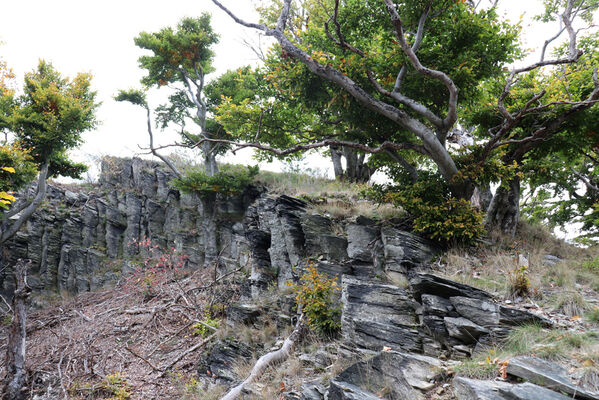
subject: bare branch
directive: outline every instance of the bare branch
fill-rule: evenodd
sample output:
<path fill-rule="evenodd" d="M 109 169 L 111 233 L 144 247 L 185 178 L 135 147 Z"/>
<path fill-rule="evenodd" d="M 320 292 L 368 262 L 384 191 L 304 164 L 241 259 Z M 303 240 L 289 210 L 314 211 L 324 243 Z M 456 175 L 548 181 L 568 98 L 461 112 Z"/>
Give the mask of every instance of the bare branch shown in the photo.
<path fill-rule="evenodd" d="M 424 35 L 425 22 L 428 17 L 431 8 L 432 2 L 425 8 L 420 18 L 414 42 L 412 46 L 412 50 L 415 54 L 420 46 L 422 42 Z M 392 92 L 399 92 L 401 88 L 402 81 L 407 73 L 407 66 L 403 64 L 399 72 Z"/>
<path fill-rule="evenodd" d="M 262 24 L 258 24 L 247 22 L 239 18 L 224 6 L 222 5 L 220 1 L 216 0 L 212 0 L 214 4 L 215 4 L 231 17 L 235 22 L 243 26 L 267 32 L 269 31 L 269 28 Z"/>
<path fill-rule="evenodd" d="M 574 169 L 572 168 L 571 170 L 573 174 L 577 176 L 585 185 L 588 190 L 591 191 L 598 192 L 599 194 L 599 188 L 597 185 L 593 185 L 593 184 L 590 179 L 589 179 Z"/>
<path fill-rule="evenodd" d="M 145 105 L 146 110 L 147 114 L 147 128 L 150 141 L 150 149 L 153 155 L 154 155 L 164 162 L 175 175 L 180 178 L 182 176 L 178 170 L 174 165 L 168 158 L 161 155 L 154 146 L 154 140 L 151 119 L 151 114 L 149 106 Z"/>
<path fill-rule="evenodd" d="M 298 152 L 308 150 L 332 146 L 342 146 L 356 149 L 369 154 L 374 154 L 383 152 L 387 149 L 400 150 L 410 150 L 415 151 L 421 154 L 429 156 L 427 150 L 422 146 L 409 143 L 395 143 L 386 141 L 377 147 L 372 147 L 359 143 L 354 142 L 330 139 L 326 139 L 318 142 L 307 144 L 301 144 L 285 149 L 280 149 L 257 143 L 241 143 L 229 140 L 205 138 L 196 143 L 198 145 L 204 142 L 221 143 L 229 144 L 238 146 L 231 151 L 234 153 L 245 148 L 254 148 L 273 153 L 279 156 L 284 156 Z"/>
<path fill-rule="evenodd" d="M 448 114 L 443 121 L 444 128 L 449 129 L 457 121 L 457 111 L 458 89 L 452 79 L 442 71 L 434 70 L 423 66 L 415 53 L 407 42 L 404 34 L 403 23 L 400 16 L 395 7 L 393 0 L 384 0 L 387 6 L 387 10 L 390 16 L 395 32 L 397 38 L 403 51 L 408 57 L 414 68 L 421 74 L 431 77 L 440 81 L 445 85 L 449 92 L 448 110 Z"/>

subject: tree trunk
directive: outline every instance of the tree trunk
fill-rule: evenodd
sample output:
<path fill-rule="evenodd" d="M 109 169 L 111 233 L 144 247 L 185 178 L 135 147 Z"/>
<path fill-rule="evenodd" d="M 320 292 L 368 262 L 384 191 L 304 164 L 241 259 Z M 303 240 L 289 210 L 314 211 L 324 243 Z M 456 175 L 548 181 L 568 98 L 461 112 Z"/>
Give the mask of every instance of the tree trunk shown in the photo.
<path fill-rule="evenodd" d="M 520 195 L 520 178 L 515 178 L 507 183 L 507 188 L 500 186 L 495 193 L 487 211 L 485 224 L 489 231 L 498 230 L 507 234 L 513 237 L 515 235 L 520 215 L 519 207 Z"/>
<path fill-rule="evenodd" d="M 217 216 L 217 194 L 214 193 L 201 198 L 202 212 L 202 224 L 204 236 L 204 265 L 207 267 L 212 265 L 218 257 L 218 230 L 216 218 Z"/>
<path fill-rule="evenodd" d="M 16 287 L 13 300 L 13 318 L 9 333 L 7 350 L 5 363 L 7 372 L 4 381 L 6 384 L 3 390 L 4 392 L 3 398 L 9 400 L 22 400 L 26 399 L 26 371 L 25 367 L 26 345 L 26 300 L 31 290 L 27 285 L 26 278 L 27 267 L 30 265 L 19 258 L 14 270 Z"/>
<path fill-rule="evenodd" d="M 344 176 L 343 168 L 341 160 L 342 154 L 336 147 L 331 146 L 330 148 L 331 158 L 332 159 L 335 178 L 336 179 L 340 181 L 343 180 Z"/>
<path fill-rule="evenodd" d="M 348 147 L 343 147 L 341 151 L 331 145 L 330 150 L 336 180 L 352 182 L 367 182 L 374 172 L 367 164 L 365 158 L 365 154 L 359 154 L 355 149 Z M 346 160 L 346 167 L 344 172 L 341 159 L 344 156 Z"/>
<path fill-rule="evenodd" d="M 214 148 L 217 144 L 209 142 L 204 142 L 202 145 L 202 151 L 204 155 L 204 165 L 205 171 L 208 176 L 214 176 L 218 171 L 218 167 L 215 154 Z"/>
<path fill-rule="evenodd" d="M 492 193 L 489 184 L 481 187 L 479 186 L 476 187 L 472 196 L 471 201 L 472 206 L 478 209 L 483 212 L 487 211 L 493 198 L 493 194 Z"/>

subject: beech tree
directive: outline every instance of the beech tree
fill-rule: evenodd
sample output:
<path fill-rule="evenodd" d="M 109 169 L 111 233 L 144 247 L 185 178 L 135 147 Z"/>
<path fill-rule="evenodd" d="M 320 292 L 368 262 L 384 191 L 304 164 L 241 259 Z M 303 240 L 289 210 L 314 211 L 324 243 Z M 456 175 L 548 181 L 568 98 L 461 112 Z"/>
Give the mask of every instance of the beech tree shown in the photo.
<path fill-rule="evenodd" d="M 578 47 L 578 34 L 585 29 L 592 29 L 589 17 L 598 6 L 595 0 L 546 0 L 547 11 L 542 18 L 547 21 L 559 19 L 561 24 L 554 37 L 548 39 L 540 60 L 530 65 L 505 71 L 506 65 L 518 55 L 514 41 L 518 33 L 497 18 L 494 8 L 497 2 L 485 9 L 475 7 L 482 2 L 464 1 L 385 0 L 320 2 L 329 18 L 313 27 L 294 32 L 290 19 L 301 2 L 286 0 L 275 2 L 270 10 L 276 21 L 248 22 L 236 15 L 219 0 L 212 0 L 238 23 L 257 30 L 277 41 L 282 57 L 304 67 L 313 74 L 332 84 L 360 104 L 365 113 L 373 113 L 392 122 L 402 136 L 391 136 L 377 146 L 367 145 L 365 140 L 349 141 L 323 140 L 289 149 L 275 149 L 254 142 L 242 144 L 273 151 L 278 154 L 335 144 L 353 147 L 369 153 L 380 153 L 388 150 L 416 152 L 420 156 L 432 161 L 456 198 L 469 199 L 476 185 L 483 186 L 489 182 L 501 180 L 501 176 L 486 176 L 487 182 L 480 181 L 480 169 L 491 170 L 498 158 L 507 169 L 522 161 L 540 142 L 558 134 L 574 116 L 594 106 L 598 95 L 596 88 L 575 99 L 550 98 L 542 86 L 520 98 L 526 101 L 509 104 L 514 92 L 520 91 L 530 73 L 545 77 L 538 82 L 546 86 L 550 84 L 549 75 L 559 66 L 569 66 L 592 73 L 596 66 L 580 58 L 584 52 Z M 484 82 L 491 80 L 501 89 L 493 100 L 496 123 L 481 136 L 476 149 L 469 149 L 462 157 L 447 144 L 448 138 L 462 127 L 465 109 L 490 99 L 484 96 Z M 496 192 L 487 215 L 488 225 L 513 233 L 519 217 L 518 205 L 520 197 L 518 175 L 505 174 L 511 176 Z M 567 51 L 563 55 L 545 56 L 547 46 L 563 33 L 568 37 Z M 527 122 L 540 111 L 545 115 L 534 123 Z M 352 29 L 352 15 L 357 15 L 357 24 L 363 29 Z M 464 96 L 471 97 L 465 103 L 461 102 Z M 493 56 L 503 49 L 503 55 Z"/>
<path fill-rule="evenodd" d="M 5 93 L 0 101 L 4 105 L 0 110 L 0 127 L 9 133 L 0 151 L 4 177 L 0 177 L 3 191 L 17 191 L 29 183 L 34 176 L 38 175 L 37 183 L 33 198 L 23 198 L 1 214 L 0 231 L 0 244 L 4 243 L 14 235 L 40 205 L 45 197 L 47 178 L 59 176 L 79 177 L 86 169 L 85 165 L 71 161 L 66 153 L 80 144 L 82 133 L 95 127 L 97 123 L 95 112 L 98 106 L 95 100 L 96 93 L 91 90 L 91 74 L 81 72 L 72 79 L 65 78 L 49 63 L 42 60 L 35 70 L 25 75 L 23 94 L 18 95 L 12 91 Z"/>
<path fill-rule="evenodd" d="M 70 80 L 61 76 L 50 63 L 41 60 L 36 70 L 25 75 L 23 94 L 17 95 L 4 81 L 0 83 L 2 90 L 0 101 L 0 127 L 6 134 L 4 142 L 0 147 L 0 205 L 5 209 L 0 216 L 0 247 L 12 237 L 32 215 L 45 198 L 48 178 L 59 175 L 77 177 L 86 169 L 84 165 L 72 162 L 66 152 L 81 143 L 81 134 L 96 125 L 95 111 L 98 105 L 95 101 L 96 94 L 91 89 L 91 75 L 83 73 Z M 13 296 L 13 315 L 6 353 L 6 373 L 2 390 L 3 398 L 14 400 L 26 398 L 27 392 L 25 387 L 27 375 L 25 367 L 26 345 L 26 299 L 30 290 L 26 283 L 27 263 L 20 259 L 14 269 L 16 291 Z M 38 175 L 33 198 L 27 198 L 27 193 L 16 202 L 11 193 L 23 188 L 33 180 Z"/>

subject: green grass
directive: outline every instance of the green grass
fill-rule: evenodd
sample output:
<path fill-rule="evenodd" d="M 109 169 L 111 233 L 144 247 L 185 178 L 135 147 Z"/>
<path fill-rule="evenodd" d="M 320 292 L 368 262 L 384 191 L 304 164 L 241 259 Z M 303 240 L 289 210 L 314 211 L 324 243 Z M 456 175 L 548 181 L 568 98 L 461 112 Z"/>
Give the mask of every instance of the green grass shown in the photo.
<path fill-rule="evenodd" d="M 452 368 L 458 375 L 476 379 L 489 379 L 498 375 L 498 367 L 501 362 L 515 356 L 522 355 L 531 355 L 550 360 L 574 359 L 583 362 L 587 360 L 594 364 L 599 356 L 597 349 L 599 345 L 599 332 L 574 332 L 561 329 L 548 329 L 536 324 L 515 327 L 501 346 L 484 354 L 477 354 L 472 359 L 464 361 Z"/>

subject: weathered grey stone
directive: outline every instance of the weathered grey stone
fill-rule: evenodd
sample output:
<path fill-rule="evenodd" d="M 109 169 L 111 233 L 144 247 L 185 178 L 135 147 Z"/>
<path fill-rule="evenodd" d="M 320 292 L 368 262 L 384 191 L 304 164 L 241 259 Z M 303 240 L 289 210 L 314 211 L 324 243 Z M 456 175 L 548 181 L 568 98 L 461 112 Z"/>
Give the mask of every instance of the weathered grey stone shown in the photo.
<path fill-rule="evenodd" d="M 385 263 L 387 270 L 399 273 L 405 273 L 412 268 L 428 263 L 438 252 L 436 246 L 431 242 L 412 233 L 406 232 L 392 227 L 386 226 L 381 229 L 381 235 L 384 248 Z"/>
<path fill-rule="evenodd" d="M 250 360 L 253 355 L 251 349 L 246 345 L 236 340 L 220 340 L 215 343 L 206 351 L 201 356 L 197 368 L 199 374 L 211 376 L 226 381 L 234 381 L 242 378 L 235 374 L 232 368 L 235 363 L 245 360 Z"/>
<path fill-rule="evenodd" d="M 556 364 L 536 357 L 528 356 L 520 356 L 509 360 L 507 367 L 507 373 L 552 390 L 564 392 L 576 399 L 595 400 L 599 398 L 599 392 L 592 393 L 572 383 L 563 369 Z"/>
<path fill-rule="evenodd" d="M 546 388 L 526 382 L 524 383 L 512 386 L 509 390 L 503 388 L 499 389 L 501 393 L 506 395 L 507 399 L 522 400 L 566 400 L 571 399 L 574 397 L 566 396 Z"/>
<path fill-rule="evenodd" d="M 524 324 L 528 324 L 533 323 L 548 327 L 553 326 L 552 322 L 542 317 L 538 316 L 526 311 L 510 307 L 500 306 L 499 309 L 499 323 L 503 325 L 518 326 Z"/>
<path fill-rule="evenodd" d="M 251 304 L 239 304 L 230 306 L 227 310 L 227 323 L 233 325 L 239 323 L 247 325 L 255 323 L 261 312 L 260 308 L 258 306 Z"/>
<path fill-rule="evenodd" d="M 410 284 L 416 300 L 421 302 L 421 296 L 424 294 L 430 294 L 449 299 L 450 297 L 457 296 L 474 298 L 488 301 L 492 301 L 492 295 L 482 290 L 430 274 L 422 273 L 415 273 L 410 280 Z"/>
<path fill-rule="evenodd" d="M 380 234 L 380 229 L 375 226 L 371 226 L 358 224 L 351 224 L 346 227 L 346 231 L 348 243 L 347 252 L 349 258 L 356 260 L 367 262 L 373 262 L 373 244 Z"/>
<path fill-rule="evenodd" d="M 428 294 L 424 294 L 421 296 L 421 300 L 423 307 L 423 313 L 443 317 L 447 316 L 454 308 L 451 302 L 444 298 L 437 296 Z"/>
<path fill-rule="evenodd" d="M 331 384 L 329 395 L 329 400 L 346 399 L 368 399 L 371 394 L 393 400 L 412 399 L 424 399 L 423 393 L 413 387 L 421 388 L 427 390 L 434 386 L 433 382 L 440 377 L 440 363 L 430 357 L 410 355 L 394 351 L 384 351 L 367 360 L 358 362 L 348 368 L 338 375 Z M 344 392 L 349 393 L 353 396 L 361 395 L 366 397 L 344 397 Z"/>
<path fill-rule="evenodd" d="M 382 284 L 377 282 L 356 279 L 345 275 L 342 281 L 342 334 L 345 342 L 359 349 L 380 350 L 385 346 L 389 346 L 393 348 L 419 352 L 422 350 L 421 339 L 417 329 L 419 325 L 415 311 L 415 304 L 407 291 L 391 285 Z"/>
<path fill-rule="evenodd" d="M 462 317 L 459 318 L 445 317 L 444 320 L 449 335 L 466 343 L 475 343 L 478 338 L 484 334 L 490 333 L 487 329 L 478 325 L 467 319 Z"/>
<path fill-rule="evenodd" d="M 452 383 L 454 393 L 458 400 L 508 400 L 500 391 L 500 389 L 508 389 L 512 386 L 508 383 L 495 381 L 482 381 L 470 379 L 462 377 L 456 377 Z"/>
<path fill-rule="evenodd" d="M 459 296 L 455 296 L 450 298 L 452 304 L 460 315 L 472 321 L 476 321 L 477 324 L 485 327 L 494 326 L 500 323 L 499 309 L 498 305 L 491 301 Z"/>

